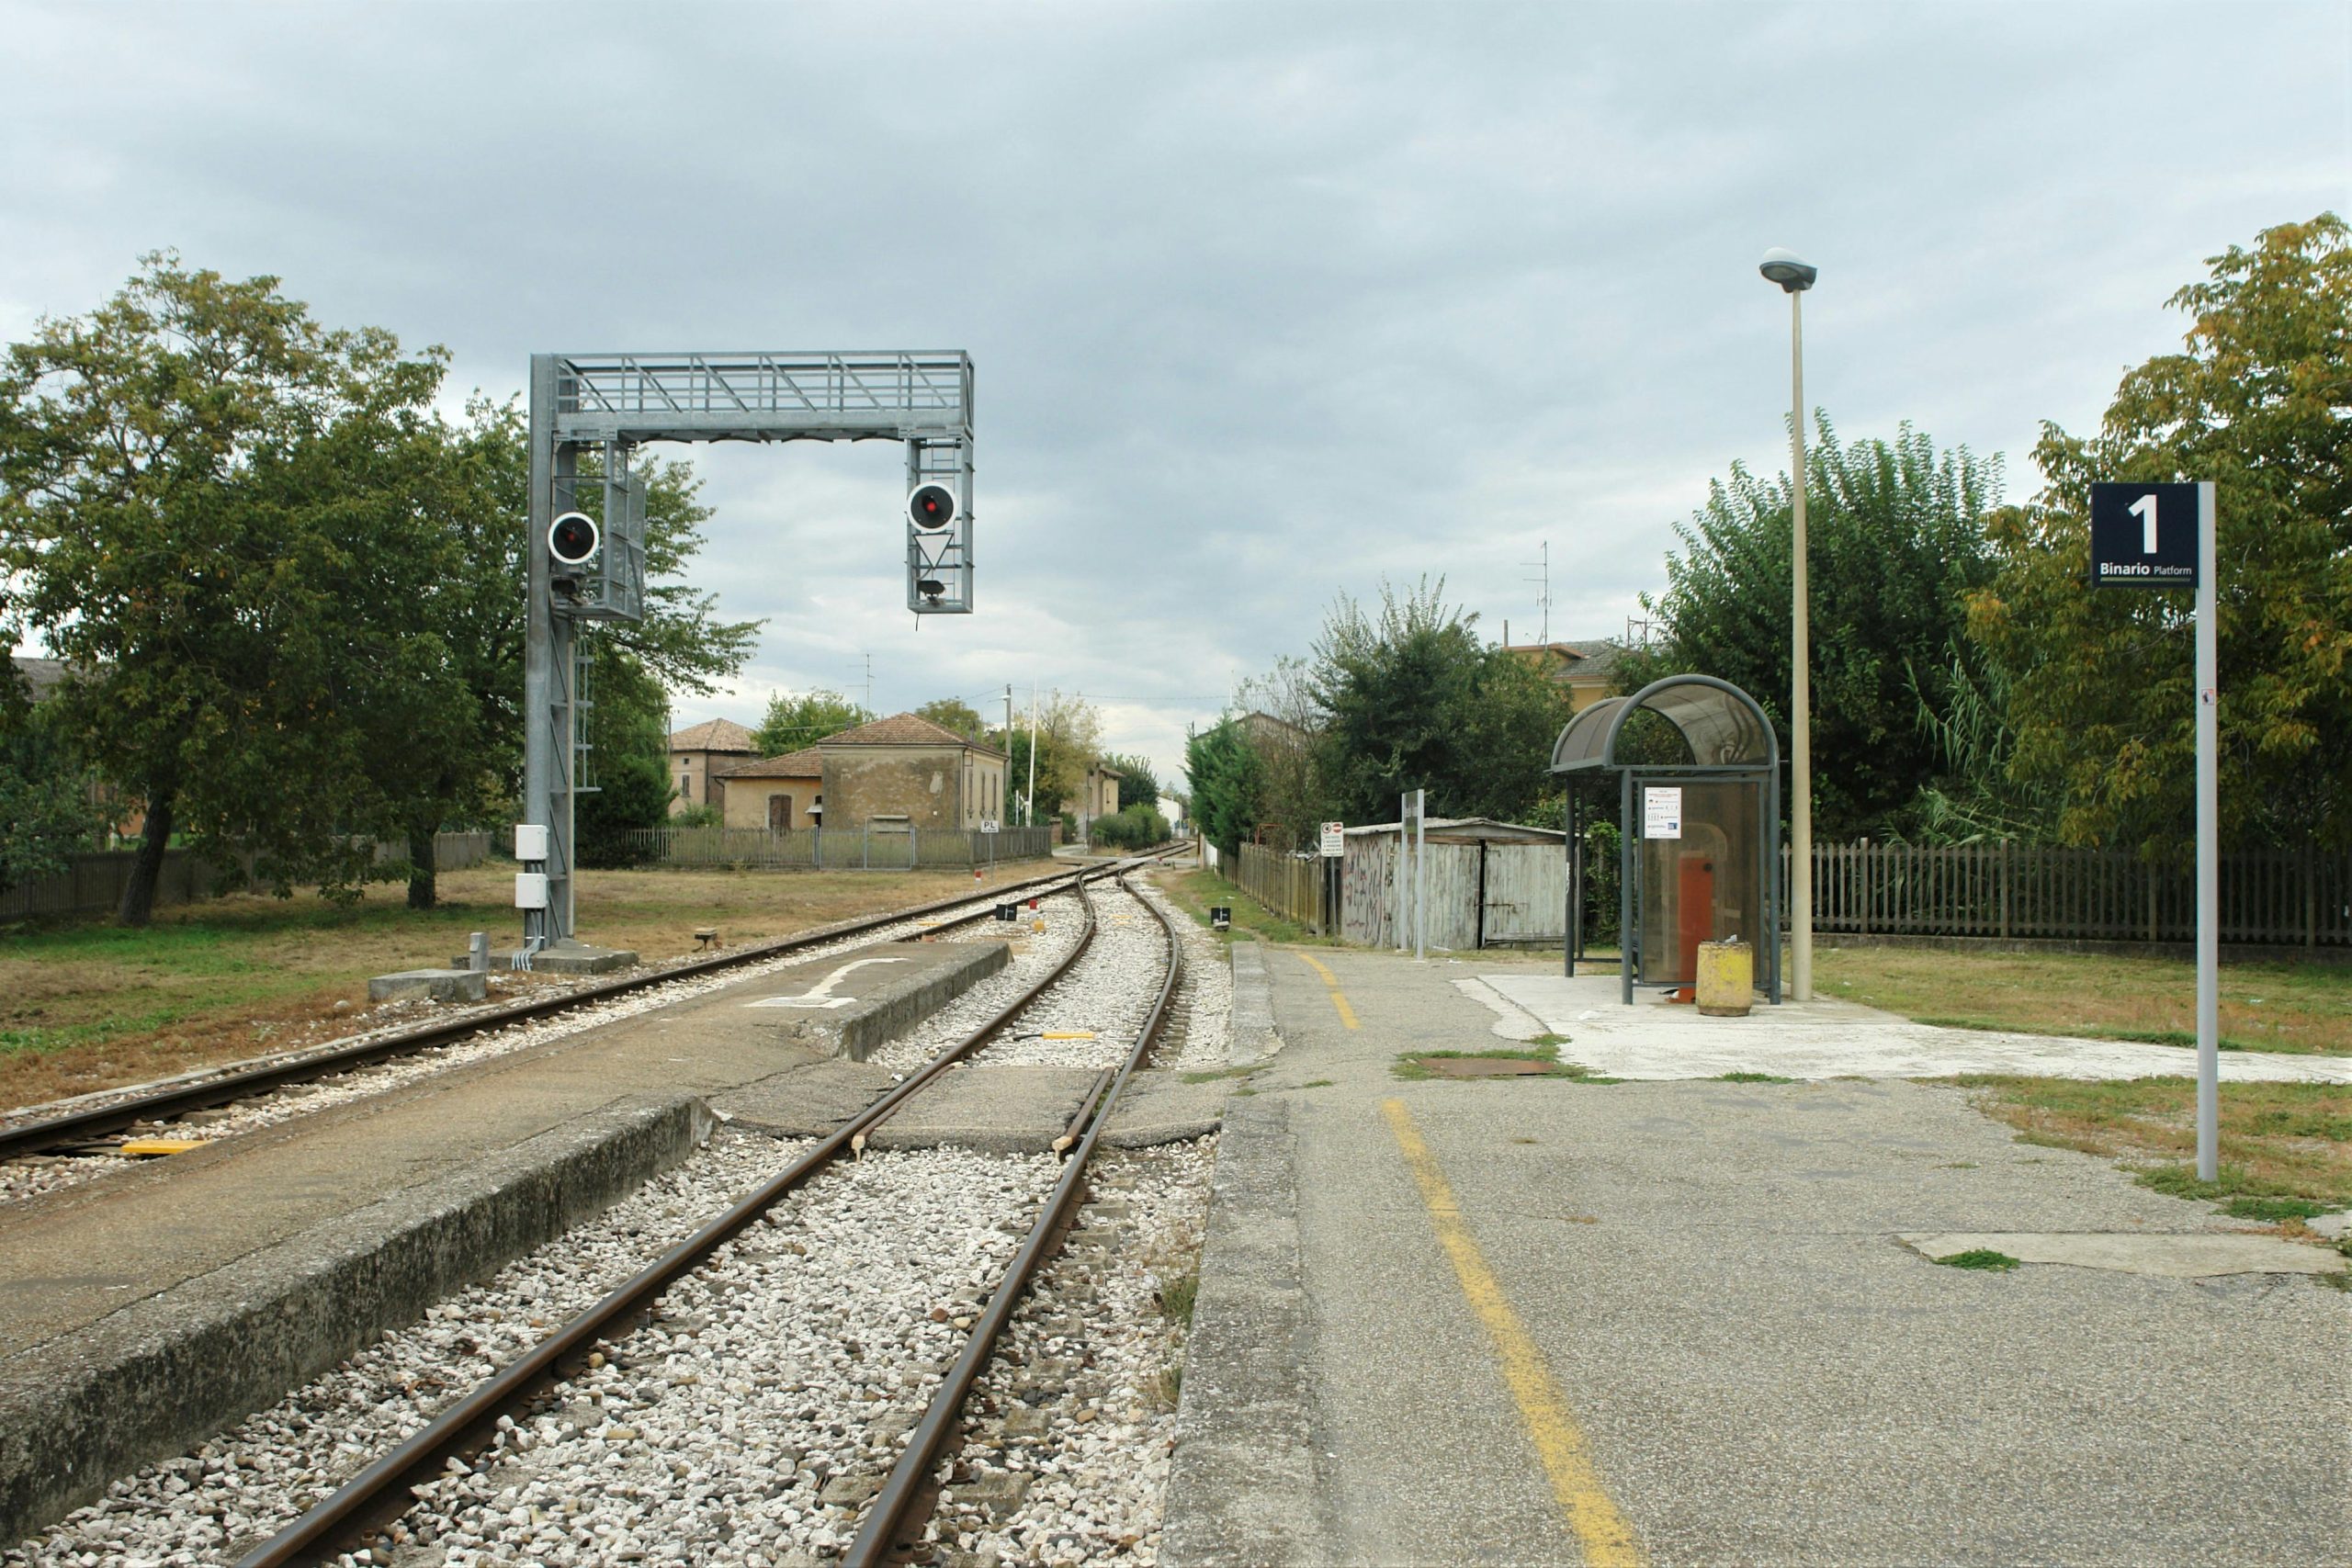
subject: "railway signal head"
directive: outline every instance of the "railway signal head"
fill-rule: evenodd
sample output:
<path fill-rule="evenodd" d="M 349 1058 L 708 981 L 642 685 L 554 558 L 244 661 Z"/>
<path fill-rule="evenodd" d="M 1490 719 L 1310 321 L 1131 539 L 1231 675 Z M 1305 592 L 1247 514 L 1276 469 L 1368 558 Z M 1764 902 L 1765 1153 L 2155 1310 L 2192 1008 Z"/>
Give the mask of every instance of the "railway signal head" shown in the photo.
<path fill-rule="evenodd" d="M 956 520 L 959 510 L 956 494 L 948 486 L 936 482 L 925 482 L 916 487 L 907 498 L 908 519 L 919 528 L 933 531 L 947 528 Z"/>
<path fill-rule="evenodd" d="M 550 525 L 548 539 L 550 555 L 559 563 L 569 566 L 581 566 L 594 556 L 600 542 L 599 529 L 592 519 L 580 512 L 570 512 L 558 516 Z"/>

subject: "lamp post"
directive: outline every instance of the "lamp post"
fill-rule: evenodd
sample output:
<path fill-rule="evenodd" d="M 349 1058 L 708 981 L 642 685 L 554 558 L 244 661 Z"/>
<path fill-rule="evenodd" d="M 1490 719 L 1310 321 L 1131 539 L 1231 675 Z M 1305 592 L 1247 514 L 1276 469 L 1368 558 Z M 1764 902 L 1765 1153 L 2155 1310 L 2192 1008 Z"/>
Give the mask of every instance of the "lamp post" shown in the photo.
<path fill-rule="evenodd" d="M 1802 373 L 1802 294 L 1815 283 L 1818 270 L 1785 249 L 1768 250 L 1759 265 L 1760 274 L 1788 293 L 1792 305 L 1792 996 L 1800 1002 L 1812 1000 L 1812 936 L 1813 888 L 1810 758 L 1809 601 L 1807 569 L 1806 481 L 1804 434 L 1804 405 Z"/>

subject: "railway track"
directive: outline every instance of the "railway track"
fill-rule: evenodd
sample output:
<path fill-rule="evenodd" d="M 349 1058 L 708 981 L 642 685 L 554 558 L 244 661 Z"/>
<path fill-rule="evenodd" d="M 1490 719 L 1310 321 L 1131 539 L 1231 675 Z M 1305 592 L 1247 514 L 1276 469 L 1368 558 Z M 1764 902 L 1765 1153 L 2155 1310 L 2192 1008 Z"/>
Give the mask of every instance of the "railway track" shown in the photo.
<path fill-rule="evenodd" d="M 485 1447 L 513 1460 L 518 1433 L 547 1429 L 546 1408 L 575 1376 L 611 1382 L 614 1366 L 660 1359 L 632 1340 L 633 1333 L 662 1335 L 669 1295 L 734 1301 L 747 1247 L 772 1235 L 780 1205 L 809 1226 L 812 1245 L 849 1243 L 852 1253 L 921 1251 L 920 1237 L 891 1235 L 888 1218 L 839 1207 L 850 1188 L 879 1188 L 874 1201 L 920 1212 L 939 1199 L 920 1190 L 950 1179 L 989 1190 L 997 1210 L 1048 1188 L 1024 1225 L 1007 1213 L 965 1232 L 985 1237 L 1020 1230 L 1020 1242 L 985 1286 L 973 1258 L 989 1246 L 948 1247 L 944 1266 L 961 1272 L 929 1288 L 971 1309 L 961 1315 L 935 1306 L 917 1326 L 935 1338 L 949 1319 L 967 1335 L 846 1541 L 820 1539 L 822 1553 L 862 1564 L 908 1557 L 937 1497 L 932 1482 L 957 1431 L 958 1415 L 1039 1264 L 1050 1254 L 1085 1192 L 1089 1169 L 1121 1089 L 1150 1055 L 1180 984 L 1182 941 L 1167 912 L 1116 878 L 1125 925 L 1155 924 L 1166 956 L 1145 1004 L 1096 1007 L 1127 1016 L 1116 1055 L 1062 1141 L 1069 1155 L 990 1162 L 966 1152 L 932 1151 L 928 1167 L 908 1156 L 873 1156 L 844 1163 L 871 1133 L 956 1065 L 967 1062 L 1060 997 L 1102 931 L 1092 891 L 1080 887 L 1088 919 L 1080 939 L 1049 971 L 831 1134 L 801 1150 L 788 1164 L 452 1404 L 307 1513 L 240 1560 L 243 1567 L 327 1561 L 357 1549 L 369 1562 L 401 1559 L 379 1532 L 413 1507 L 436 1508 L 435 1495 L 495 1461 Z M 830 1414 L 831 1434 L 863 1422 L 866 1409 L 856 1405 Z M 606 1421 L 600 1436 L 575 1440 L 603 1457 L 618 1427 Z M 1132 964 L 1134 942 L 1121 953 L 1102 950 L 1097 967 Z M 826 1475 L 827 1495 L 839 1501 L 842 1474 Z M 829 1169 L 839 1175 L 829 1190 L 812 1190 Z M 899 1367 L 878 1375 L 896 1381 L 919 1374 Z M 888 1337 L 884 1329 L 851 1329 L 861 1337 Z M 770 1281 L 791 1285 L 791 1269 Z"/>
<path fill-rule="evenodd" d="M 995 905 L 1010 898 L 1054 895 L 1061 888 L 1114 874 L 1120 866 L 1163 855 L 1164 850 L 1103 867 L 1059 871 L 989 889 L 983 896 L 940 900 L 831 925 L 772 942 L 580 987 L 558 995 L 469 1011 L 458 1018 L 375 1034 L 343 1044 L 136 1089 L 89 1097 L 74 1110 L 0 1120 L 0 1162 L 58 1150 L 104 1155 L 101 1140 L 131 1128 L 168 1122 L 194 1112 L 250 1101 L 291 1087 L 311 1084 L 608 1004 L 658 987 L 705 979 L 767 962 L 803 955 L 938 916 L 947 916 L 924 930 L 943 931 L 989 919 Z"/>

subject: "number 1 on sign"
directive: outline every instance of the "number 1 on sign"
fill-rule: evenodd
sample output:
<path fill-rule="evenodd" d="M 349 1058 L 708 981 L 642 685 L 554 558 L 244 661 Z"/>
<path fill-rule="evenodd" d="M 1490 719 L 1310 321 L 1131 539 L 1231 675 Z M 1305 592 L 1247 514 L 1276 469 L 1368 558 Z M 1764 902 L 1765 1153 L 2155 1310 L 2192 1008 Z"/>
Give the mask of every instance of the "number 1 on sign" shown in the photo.
<path fill-rule="evenodd" d="M 2143 496 L 2127 510 L 2131 514 L 2140 516 L 2143 523 L 2143 553 L 2153 555 L 2157 551 L 2157 495 L 2151 492 Z"/>

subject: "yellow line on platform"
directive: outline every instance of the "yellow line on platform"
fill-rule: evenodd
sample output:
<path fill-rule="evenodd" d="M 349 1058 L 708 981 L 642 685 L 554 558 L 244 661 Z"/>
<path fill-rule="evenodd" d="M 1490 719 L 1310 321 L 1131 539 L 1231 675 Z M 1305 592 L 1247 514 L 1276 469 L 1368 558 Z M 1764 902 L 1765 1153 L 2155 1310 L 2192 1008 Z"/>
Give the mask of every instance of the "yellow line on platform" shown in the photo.
<path fill-rule="evenodd" d="M 1588 1564 L 1594 1568 L 1638 1568 L 1643 1559 L 1632 1528 L 1609 1497 L 1592 1466 L 1584 1439 L 1540 1351 L 1525 1329 L 1464 1223 L 1458 1203 L 1402 1100 L 1390 1099 L 1381 1106 L 1431 1217 L 1433 1228 L 1454 1269 L 1461 1289 L 1497 1347 L 1504 1377 Z"/>
<path fill-rule="evenodd" d="M 1332 1001 L 1344 1026 L 1351 1031 L 1359 1029 L 1359 1022 L 1351 1006 L 1340 989 L 1336 976 L 1322 963 L 1310 955 L 1300 953 L 1300 957 L 1319 975 L 1329 988 Z"/>

